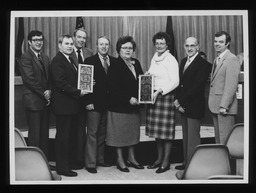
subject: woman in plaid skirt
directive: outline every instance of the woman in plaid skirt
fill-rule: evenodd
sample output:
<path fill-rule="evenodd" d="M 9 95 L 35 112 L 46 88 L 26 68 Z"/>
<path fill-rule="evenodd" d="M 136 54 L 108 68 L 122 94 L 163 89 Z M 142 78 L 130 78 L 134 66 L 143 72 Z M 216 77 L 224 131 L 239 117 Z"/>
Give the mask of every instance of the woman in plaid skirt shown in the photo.
<path fill-rule="evenodd" d="M 146 134 L 150 137 L 154 137 L 156 140 L 158 155 L 157 160 L 151 165 L 146 168 L 153 169 L 158 168 L 155 173 L 162 173 L 170 169 L 170 155 L 172 143 L 175 133 L 175 108 L 173 103 L 174 101 L 174 92 L 175 88 L 179 85 L 179 68 L 178 63 L 173 55 L 169 51 L 169 45 L 172 43 L 168 34 L 164 32 L 160 32 L 155 34 L 152 40 L 155 47 L 156 51 L 151 61 L 151 65 L 147 73 L 154 75 L 154 103 L 147 106 L 146 129 Z"/>

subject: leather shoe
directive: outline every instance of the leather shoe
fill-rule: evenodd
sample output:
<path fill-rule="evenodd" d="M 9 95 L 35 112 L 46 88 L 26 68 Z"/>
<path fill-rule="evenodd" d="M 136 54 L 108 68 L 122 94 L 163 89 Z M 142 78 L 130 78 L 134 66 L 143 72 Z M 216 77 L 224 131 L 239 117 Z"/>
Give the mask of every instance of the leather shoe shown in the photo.
<path fill-rule="evenodd" d="M 170 168 L 169 164 L 168 166 L 164 168 L 163 166 L 159 167 L 156 171 L 156 173 L 161 173 L 165 172 L 170 169 Z"/>
<path fill-rule="evenodd" d="M 157 164 L 154 163 L 154 164 L 147 166 L 147 169 L 154 169 L 160 167 L 161 163 Z"/>
<path fill-rule="evenodd" d="M 98 163 L 97 166 L 106 167 L 111 167 L 111 165 L 106 163 Z"/>
<path fill-rule="evenodd" d="M 144 167 L 143 166 L 139 164 L 137 165 L 133 163 L 128 160 L 127 161 L 126 163 L 128 167 L 132 167 L 136 169 L 144 169 Z"/>
<path fill-rule="evenodd" d="M 123 168 L 120 167 L 118 163 L 117 165 L 117 169 L 118 169 L 122 172 L 126 172 L 126 173 L 130 172 L 128 168 L 127 167 Z"/>
<path fill-rule="evenodd" d="M 96 168 L 86 168 L 86 170 L 90 173 L 95 173 L 93 174 L 97 173 L 97 172 Z"/>
<path fill-rule="evenodd" d="M 69 171 L 56 172 L 60 175 L 61 175 L 69 177 L 74 177 L 78 175 L 77 173 L 71 170 Z"/>
<path fill-rule="evenodd" d="M 186 165 L 182 164 L 183 165 L 179 165 L 175 166 L 175 169 L 178 170 L 184 170 Z"/>

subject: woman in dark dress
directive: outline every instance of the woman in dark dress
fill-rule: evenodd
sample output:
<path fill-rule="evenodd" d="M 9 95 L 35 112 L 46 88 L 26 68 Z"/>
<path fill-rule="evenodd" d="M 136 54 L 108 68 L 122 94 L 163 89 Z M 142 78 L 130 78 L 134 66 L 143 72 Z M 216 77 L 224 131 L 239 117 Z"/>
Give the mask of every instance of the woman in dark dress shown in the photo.
<path fill-rule="evenodd" d="M 131 36 L 125 36 L 119 38 L 116 45 L 116 49 L 119 55 L 115 64 L 111 65 L 108 72 L 109 78 L 109 108 L 108 117 L 107 132 L 106 143 L 107 145 L 115 147 L 117 154 L 117 167 L 120 171 L 125 172 L 129 172 L 128 165 L 137 169 L 143 169 L 144 167 L 140 165 L 137 161 L 135 157 L 134 150 L 134 146 L 139 143 L 140 135 L 140 109 L 139 104 L 137 99 L 138 95 L 138 76 L 143 73 L 140 63 L 136 58 L 132 58 L 132 53 L 133 54 L 136 48 L 136 44 Z M 125 161 L 123 157 L 123 149 L 128 146 L 128 160 Z"/>

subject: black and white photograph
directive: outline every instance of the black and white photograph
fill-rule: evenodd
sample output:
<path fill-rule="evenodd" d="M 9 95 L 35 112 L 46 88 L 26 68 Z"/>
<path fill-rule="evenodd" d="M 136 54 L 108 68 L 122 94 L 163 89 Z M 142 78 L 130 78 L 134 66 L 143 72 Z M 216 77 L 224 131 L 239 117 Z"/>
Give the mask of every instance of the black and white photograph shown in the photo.
<path fill-rule="evenodd" d="M 47 11 L 33 10 L 10 10 L 9 99 L 9 153 L 9 184 L 15 185 L 56 184 L 60 185 L 73 184 L 141 184 L 145 185 L 202 184 L 249 184 L 250 169 L 249 149 L 251 128 L 249 127 L 249 37 L 248 10 L 185 10 L 51 10 Z"/>

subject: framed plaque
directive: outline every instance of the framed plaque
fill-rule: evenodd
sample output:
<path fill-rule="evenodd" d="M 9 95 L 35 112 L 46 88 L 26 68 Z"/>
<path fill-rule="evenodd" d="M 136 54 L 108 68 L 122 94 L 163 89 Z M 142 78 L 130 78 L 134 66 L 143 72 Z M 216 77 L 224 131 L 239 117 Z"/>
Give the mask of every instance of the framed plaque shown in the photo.
<path fill-rule="evenodd" d="M 149 104 L 153 104 L 153 91 L 154 93 L 153 87 L 154 79 L 153 75 L 139 75 L 139 95 L 138 97 L 139 103 Z"/>
<path fill-rule="evenodd" d="M 79 64 L 78 67 L 78 89 L 88 91 L 86 92 L 92 93 L 93 91 L 93 80 L 94 70 L 94 66 L 85 64 Z"/>

